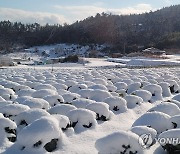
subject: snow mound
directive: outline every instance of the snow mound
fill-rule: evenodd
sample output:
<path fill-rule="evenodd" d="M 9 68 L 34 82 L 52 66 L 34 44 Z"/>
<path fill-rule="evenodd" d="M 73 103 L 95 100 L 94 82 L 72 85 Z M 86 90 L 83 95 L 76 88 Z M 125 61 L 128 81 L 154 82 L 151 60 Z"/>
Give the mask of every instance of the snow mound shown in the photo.
<path fill-rule="evenodd" d="M 87 99 L 91 97 L 91 92 L 92 94 L 93 89 L 83 89 L 77 92 L 82 98 L 87 98 Z"/>
<path fill-rule="evenodd" d="M 64 103 L 64 100 L 62 96 L 60 95 L 54 95 L 50 96 L 47 96 L 43 98 L 43 99 L 47 101 L 51 107 L 55 106 L 55 105 Z"/>
<path fill-rule="evenodd" d="M 90 99 L 94 100 L 98 102 L 103 102 L 106 98 L 111 97 L 113 96 L 107 91 L 103 90 L 95 90 L 91 92 L 91 94 Z"/>
<path fill-rule="evenodd" d="M 130 95 L 133 95 L 138 96 L 142 98 L 144 102 L 150 102 L 152 95 L 149 91 L 145 90 L 135 90 L 137 91 L 132 91 L 134 92 Z"/>
<path fill-rule="evenodd" d="M 86 106 L 86 108 L 90 110 L 95 112 L 97 115 L 97 120 L 99 120 L 106 121 L 110 119 L 110 114 L 111 116 L 109 109 L 109 105 L 103 102 L 94 102 L 96 103 L 92 103 Z"/>
<path fill-rule="evenodd" d="M 103 90 L 107 91 L 108 90 L 107 87 L 101 84 L 97 84 L 87 87 L 90 89 L 97 90 L 95 89 Z"/>
<path fill-rule="evenodd" d="M 127 102 L 127 107 L 130 109 L 135 108 L 137 106 L 141 105 L 143 103 L 143 99 L 141 97 L 133 95 L 129 95 L 125 97 L 125 99 Z"/>
<path fill-rule="evenodd" d="M 157 131 L 155 129 L 147 127 L 148 126 L 136 126 L 134 127 L 133 127 L 129 130 L 131 131 L 139 136 L 143 135 L 144 134 L 151 134 L 152 142 L 153 144 L 153 140 L 154 142 L 157 135 Z M 150 144 L 149 146 L 151 146 Z"/>
<path fill-rule="evenodd" d="M 70 111 L 67 116 L 68 116 L 71 122 L 71 126 L 74 127 L 75 131 L 77 132 L 81 132 L 89 128 L 95 129 L 93 128 L 95 128 L 97 124 L 96 117 L 96 113 L 87 109 L 77 109 Z"/>
<path fill-rule="evenodd" d="M 76 109 L 76 107 L 72 105 L 68 104 L 59 104 L 49 109 L 48 111 L 50 114 L 54 114 L 67 115 L 69 111 Z"/>
<path fill-rule="evenodd" d="M 0 117 L 0 145 L 2 145 L 6 142 L 10 141 L 11 142 L 15 142 L 16 140 L 16 127 L 17 129 L 16 123 L 15 123 L 9 119 L 4 117 Z"/>
<path fill-rule="evenodd" d="M 35 87 L 33 88 L 36 90 L 48 89 L 56 91 L 56 88 L 49 84 L 40 84 L 42 85 L 38 85 Z"/>
<path fill-rule="evenodd" d="M 87 105 L 93 103 L 97 102 L 89 99 L 82 98 L 78 98 L 78 99 L 72 101 L 71 104 L 78 108 L 86 108 Z"/>
<path fill-rule="evenodd" d="M 170 116 L 164 113 L 160 112 L 149 112 L 151 113 L 146 113 L 140 117 L 133 123 L 132 127 L 137 126 L 147 126 L 156 130 L 158 134 L 162 133 L 162 132 L 167 130 L 173 128 L 173 126 L 171 122 L 170 121 Z"/>
<path fill-rule="evenodd" d="M 46 151 L 51 152 L 57 150 L 59 145 L 62 141 L 63 139 L 62 135 L 62 131 L 59 128 L 59 123 L 56 118 L 50 117 L 42 117 L 21 130 L 17 136 L 17 143 L 19 146 L 21 151 L 31 151 L 33 148 L 36 152 L 36 150 L 41 150 L 45 152 Z"/>
<path fill-rule="evenodd" d="M 170 89 L 171 93 L 179 93 L 180 89 L 178 88 L 180 88 L 178 84 L 175 80 L 165 80 L 166 83 L 167 81 L 170 85 Z"/>
<path fill-rule="evenodd" d="M 4 116 L 5 117 L 9 117 L 9 118 L 17 115 L 24 111 L 31 109 L 28 107 L 28 106 L 20 104 L 9 104 L 7 105 L 6 105 L 0 108 L 0 114 L 1 112 Z"/>
<path fill-rule="evenodd" d="M 113 85 L 117 87 L 117 90 L 123 89 L 127 90 L 128 85 L 124 82 L 117 82 Z"/>
<path fill-rule="evenodd" d="M 69 88 L 68 91 L 72 92 L 73 93 L 77 93 L 79 90 L 83 89 L 87 89 L 87 85 L 83 84 L 79 84 L 75 85 Z"/>
<path fill-rule="evenodd" d="M 144 154 L 144 150 L 143 152 L 142 148 L 139 143 L 140 141 L 142 144 L 142 140 L 138 141 L 138 135 L 135 135 L 137 134 L 131 132 L 119 131 L 99 139 L 96 141 L 95 146 L 98 151 L 99 154 L 112 154 L 125 153 L 129 153 L 127 154 L 133 153 Z"/>
<path fill-rule="evenodd" d="M 162 141 L 160 140 L 165 140 L 168 142 L 160 142 L 160 143 L 164 150 L 166 150 L 167 153 L 170 153 L 174 154 L 179 153 L 180 149 L 179 147 L 180 145 L 179 141 L 180 139 L 179 133 L 180 135 L 180 129 L 172 129 L 167 131 L 166 131 L 162 133 L 159 136 L 159 140 Z M 172 140 L 173 139 L 175 140 Z"/>
<path fill-rule="evenodd" d="M 137 82 L 133 83 L 129 85 L 128 84 L 127 90 L 127 94 L 129 94 L 136 90 L 139 90 L 141 87 L 142 86 L 140 82 Z"/>
<path fill-rule="evenodd" d="M 56 83 L 58 84 L 53 84 L 53 85 L 57 90 L 61 89 L 66 90 L 68 89 L 68 86 L 64 85 L 66 84 L 60 83 Z"/>
<path fill-rule="evenodd" d="M 32 94 L 31 96 L 35 98 L 41 98 L 51 95 L 57 95 L 59 94 L 55 91 L 50 89 L 40 89 L 42 90 L 38 90 L 33 93 Z"/>
<path fill-rule="evenodd" d="M 125 99 L 123 98 L 121 98 L 116 96 L 114 97 L 109 97 L 104 100 L 104 102 L 108 104 L 111 111 L 115 111 L 119 113 L 122 113 L 127 111 L 127 103 Z"/>
<path fill-rule="evenodd" d="M 163 102 L 163 103 L 157 105 L 150 109 L 149 112 L 154 112 L 155 111 L 162 112 L 169 115 L 170 116 L 172 116 L 180 114 L 180 110 L 178 106 L 175 104 L 167 102 Z"/>
<path fill-rule="evenodd" d="M 160 85 L 162 89 L 162 95 L 165 97 L 170 97 L 171 96 L 170 85 L 170 84 L 166 82 L 162 82 L 158 85 Z"/>
<path fill-rule="evenodd" d="M 80 98 L 80 95 L 75 93 L 66 93 L 68 94 L 63 94 L 62 97 L 64 98 L 64 102 L 68 104 L 71 104 L 72 101 L 77 99 Z"/>
<path fill-rule="evenodd" d="M 15 123 L 16 121 L 17 126 L 21 126 L 20 125 L 25 127 L 26 126 L 30 124 L 36 120 L 39 119 L 44 116 L 49 116 L 50 114 L 46 111 L 42 109 L 29 109 L 29 110 L 22 112 L 15 117 L 14 118 Z"/>
<path fill-rule="evenodd" d="M 147 91 L 151 92 L 152 96 L 151 98 L 151 102 L 154 102 L 158 100 L 162 100 L 163 99 L 162 94 L 162 90 L 161 86 L 160 86 L 156 84 L 150 84 L 148 85 L 144 87 L 143 86 L 143 90 L 147 90 Z"/>
<path fill-rule="evenodd" d="M 31 108 L 33 108 L 46 109 L 46 110 L 50 108 L 48 107 L 50 107 L 48 102 L 46 100 L 39 98 L 29 98 L 27 99 L 23 102 L 20 103 L 28 106 Z"/>
<path fill-rule="evenodd" d="M 18 96 L 19 97 L 26 96 L 30 96 L 37 90 L 31 89 L 23 89 L 21 90 L 16 93 Z"/>
<path fill-rule="evenodd" d="M 14 95 L 15 93 L 12 89 L 6 88 L 1 89 L 0 87 L 0 96 L 8 94 L 10 95 Z"/>
<path fill-rule="evenodd" d="M 51 115 L 58 120 L 59 124 L 59 126 L 64 133 L 68 136 L 72 135 L 74 132 L 73 128 L 71 126 L 70 121 L 68 117 L 64 115 Z"/>

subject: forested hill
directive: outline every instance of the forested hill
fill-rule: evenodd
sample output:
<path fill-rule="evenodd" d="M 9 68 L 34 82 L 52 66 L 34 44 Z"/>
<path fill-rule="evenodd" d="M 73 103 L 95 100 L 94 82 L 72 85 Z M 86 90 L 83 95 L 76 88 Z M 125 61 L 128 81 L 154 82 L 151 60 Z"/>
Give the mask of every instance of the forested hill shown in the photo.
<path fill-rule="evenodd" d="M 4 21 L 0 22 L 0 49 L 7 48 L 15 44 L 20 44 L 28 46 L 49 44 L 58 43 L 77 43 L 82 44 L 97 43 L 101 44 L 105 43 L 110 44 L 120 51 L 123 51 L 124 46 L 126 46 L 126 52 L 138 50 L 138 47 L 143 46 L 147 47 L 150 46 L 155 46 L 161 48 L 180 48 L 180 5 L 174 5 L 176 6 L 167 7 L 153 12 L 136 15 L 116 15 L 108 14 L 104 13 L 93 16 L 87 18 L 82 21 L 78 21 L 70 25 L 66 24 L 62 25 L 48 25 L 42 26 L 37 23 L 33 24 L 23 24 L 17 22 L 13 23 L 9 21 Z"/>

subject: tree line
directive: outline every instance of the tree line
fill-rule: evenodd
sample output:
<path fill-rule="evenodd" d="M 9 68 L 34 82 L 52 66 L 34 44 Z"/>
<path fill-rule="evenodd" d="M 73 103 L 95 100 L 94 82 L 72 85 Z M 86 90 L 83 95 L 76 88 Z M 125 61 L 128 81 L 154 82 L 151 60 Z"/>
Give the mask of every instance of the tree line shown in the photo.
<path fill-rule="evenodd" d="M 43 26 L 37 23 L 29 24 L 24 24 L 20 22 L 0 21 L 0 50 L 7 50 L 12 47 L 18 45 L 26 46 L 27 47 L 39 45 L 45 45 L 59 43 L 76 43 L 84 45 L 85 44 L 108 44 L 112 46 L 115 50 L 121 52 L 121 53 L 126 52 L 136 51 L 143 47 L 147 47 L 154 46 L 162 49 L 165 48 L 180 48 L 180 5 L 176 5 L 174 6 L 166 7 L 162 9 L 152 12 L 140 14 L 122 15 L 116 15 L 104 13 L 99 14 L 99 13 L 94 16 L 89 17 L 81 21 L 78 21 L 72 24 L 66 24 L 62 25 L 58 24 L 52 25 L 47 24 Z"/>

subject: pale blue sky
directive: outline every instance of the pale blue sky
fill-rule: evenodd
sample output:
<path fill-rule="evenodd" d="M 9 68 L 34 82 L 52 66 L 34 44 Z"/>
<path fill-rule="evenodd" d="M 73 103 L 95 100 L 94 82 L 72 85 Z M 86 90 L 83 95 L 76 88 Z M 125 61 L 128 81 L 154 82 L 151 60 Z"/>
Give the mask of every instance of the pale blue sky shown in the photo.
<path fill-rule="evenodd" d="M 59 23 L 61 24 L 65 22 L 70 23 L 86 18 L 86 17 L 95 15 L 97 13 L 107 12 L 111 12 L 114 14 L 121 14 L 140 13 L 147 12 L 151 10 L 156 10 L 168 6 L 173 5 L 180 4 L 180 0 L 103 0 L 99 1 L 93 0 L 40 0 L 0 0 L 0 20 L 4 20 L 19 21 L 27 23 L 31 23 L 36 22 L 43 24 L 48 23 L 52 24 Z"/>

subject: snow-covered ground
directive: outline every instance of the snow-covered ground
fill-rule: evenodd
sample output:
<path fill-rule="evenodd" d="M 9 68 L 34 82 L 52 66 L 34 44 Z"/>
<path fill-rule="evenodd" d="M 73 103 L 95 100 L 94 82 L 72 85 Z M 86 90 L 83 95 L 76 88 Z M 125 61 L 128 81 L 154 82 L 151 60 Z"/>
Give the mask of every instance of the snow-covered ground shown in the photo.
<path fill-rule="evenodd" d="M 48 67 L 49 66 L 45 64 L 50 64 L 52 63 L 52 59 L 61 59 L 70 55 L 77 55 L 89 63 L 86 63 L 86 67 L 99 67 L 110 66 L 127 67 L 147 67 L 166 66 L 179 66 L 180 64 L 180 56 L 179 54 L 171 55 L 163 55 L 164 58 L 157 58 L 137 57 L 133 57 L 111 58 L 85 58 L 83 57 L 88 57 L 91 52 L 95 51 L 96 56 L 106 57 L 104 52 L 101 52 L 102 50 L 109 46 L 105 45 L 94 45 L 96 44 L 88 45 L 84 46 L 76 44 L 54 44 L 56 45 L 41 46 L 37 46 L 27 49 L 26 48 L 24 52 L 20 52 L 10 53 L 5 56 L 10 57 L 15 60 L 13 61 L 19 62 L 23 65 L 44 65 Z M 60 67 L 58 66 L 65 67 L 72 67 L 74 68 L 83 66 L 80 64 L 55 64 L 55 66 Z M 82 61 L 79 63 L 83 63 Z"/>
<path fill-rule="evenodd" d="M 180 115 L 180 68 L 156 68 L 142 69 L 114 68 L 105 69 L 99 66 L 114 66 L 118 63 L 109 62 L 104 59 L 87 59 L 91 62 L 84 66 L 81 64 L 57 64 L 53 66 L 54 70 L 51 70 L 52 65 L 38 66 L 26 66 L 22 65 L 0 69 L 0 153 L 10 154 L 17 153 L 48 153 L 81 154 L 100 153 L 105 154 L 128 153 L 164 154 L 166 153 L 158 142 L 154 143 L 155 138 L 162 137 L 176 137 L 180 138 L 180 129 L 179 131 L 180 123 L 178 119 Z M 145 134 L 151 134 L 152 139 L 147 142 L 138 136 Z"/>
<path fill-rule="evenodd" d="M 151 66 L 179 66 L 180 64 L 180 55 L 164 55 L 165 59 L 155 58 L 138 57 L 133 57 L 129 58 L 131 57 L 115 58 L 108 58 L 107 60 L 110 62 L 114 62 L 123 64 L 128 67 L 129 66 L 142 66 L 146 67 Z"/>

